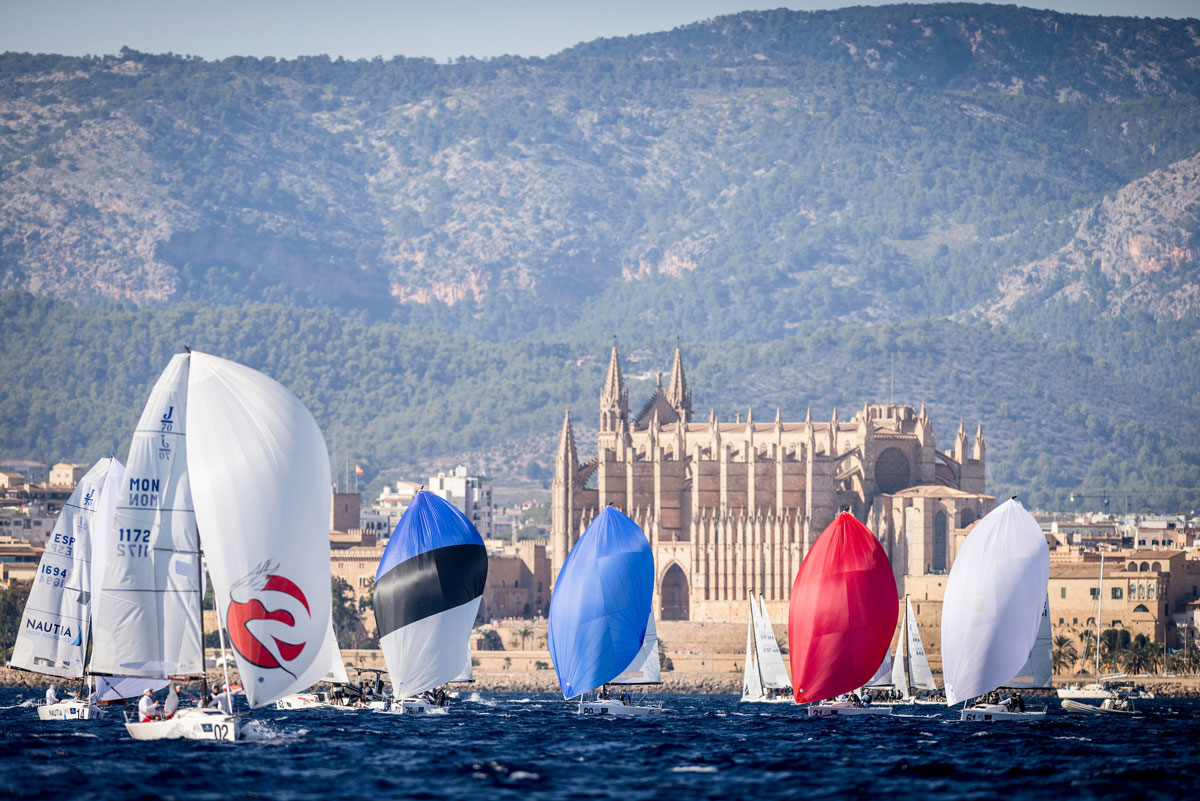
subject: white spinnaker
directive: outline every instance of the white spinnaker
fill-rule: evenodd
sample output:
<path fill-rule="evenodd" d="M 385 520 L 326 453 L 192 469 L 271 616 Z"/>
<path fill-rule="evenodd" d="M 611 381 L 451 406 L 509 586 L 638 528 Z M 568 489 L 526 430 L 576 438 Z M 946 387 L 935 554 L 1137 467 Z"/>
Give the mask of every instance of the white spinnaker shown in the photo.
<path fill-rule="evenodd" d="M 897 644 L 894 661 L 892 667 L 892 683 L 895 688 L 902 696 L 907 697 L 910 693 L 907 676 L 907 668 L 905 656 L 905 650 L 907 638 L 907 617 L 901 620 L 901 629 Z"/>
<path fill-rule="evenodd" d="M 93 665 L 95 672 L 125 676 L 158 677 L 199 674 L 202 670 L 201 601 L 203 594 L 198 541 L 187 467 L 185 427 L 189 355 L 175 355 L 153 387 L 133 434 L 125 474 L 115 511 L 114 532 L 103 551 L 103 579 L 97 584 Z"/>
<path fill-rule="evenodd" d="M 757 649 L 755 642 L 756 620 L 758 612 L 756 604 L 751 598 L 750 609 L 750 617 L 748 621 L 743 683 L 743 700 L 758 700 L 763 698 L 765 694 L 763 689 L 762 680 L 758 664 Z"/>
<path fill-rule="evenodd" d="M 1004 685 L 1024 665 L 1036 638 L 1045 599 L 1049 572 L 1049 554 L 1045 538 L 1036 521 L 1014 498 L 993 510 L 974 526 L 955 558 L 945 589 L 942 619 L 943 676 L 948 706 Z"/>
<path fill-rule="evenodd" d="M 1051 626 L 1048 608 L 1048 594 L 1047 594 L 1039 624 L 1037 637 L 1026 661 L 1014 677 L 1004 682 L 1004 686 L 1016 688 L 1052 688 L 1052 645 Z"/>
<path fill-rule="evenodd" d="M 110 468 L 121 466 L 115 459 L 104 458 L 98 461 L 84 476 L 64 504 L 54 529 L 48 540 L 23 613 L 10 662 L 15 667 L 52 676 L 77 677 L 83 676 L 90 616 L 91 572 L 91 534 L 97 506 Z"/>
<path fill-rule="evenodd" d="M 478 611 L 481 598 L 475 598 L 464 604 L 416 621 L 385 635 L 379 640 L 393 688 L 393 696 L 398 699 L 412 697 L 449 681 L 461 674 L 464 661 L 469 662 L 469 644 L 466 637 L 445 636 L 447 632 L 469 631 Z"/>
<path fill-rule="evenodd" d="M 262 706 L 318 682 L 330 667 L 329 655 L 324 647 L 331 614 L 330 548 L 327 530 L 331 498 L 329 458 L 324 439 L 310 411 L 282 385 L 253 369 L 218 357 L 192 351 L 186 417 L 188 470 L 197 525 L 223 623 L 229 633 L 250 707 Z M 269 613 L 293 621 L 265 619 Z"/>
<path fill-rule="evenodd" d="M 464 666 L 460 673 L 455 678 L 451 679 L 451 682 L 473 682 L 473 667 L 470 653 L 468 647 L 468 655 Z"/>
<path fill-rule="evenodd" d="M 658 642 L 652 601 L 650 612 L 642 646 L 626 670 L 609 683 L 613 684 L 656 684 L 661 683 L 661 667 L 658 649 Z"/>
<path fill-rule="evenodd" d="M 911 600 L 906 597 L 907 610 L 906 615 L 907 638 L 909 667 L 909 678 L 913 687 L 928 690 L 937 690 L 937 685 L 935 681 L 924 649 Z"/>
<path fill-rule="evenodd" d="M 759 664 L 759 668 L 764 686 L 771 689 L 782 689 L 791 687 L 791 682 L 775 637 L 764 599 L 760 596 L 758 601 L 759 605 L 759 614 L 755 620 L 757 653 Z M 752 596 L 751 603 L 755 601 Z"/>

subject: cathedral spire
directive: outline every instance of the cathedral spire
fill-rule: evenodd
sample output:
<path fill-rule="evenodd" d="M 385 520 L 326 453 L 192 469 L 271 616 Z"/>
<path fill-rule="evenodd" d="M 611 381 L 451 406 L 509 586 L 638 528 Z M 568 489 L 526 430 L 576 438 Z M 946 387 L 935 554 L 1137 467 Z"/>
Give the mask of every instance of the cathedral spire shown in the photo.
<path fill-rule="evenodd" d="M 628 395 L 624 384 L 620 366 L 617 347 L 614 342 L 611 353 L 607 376 L 601 397 L 600 410 L 600 431 L 614 431 L 618 429 L 617 421 L 628 419 Z"/>
<path fill-rule="evenodd" d="M 667 393 L 667 400 L 675 410 L 680 419 L 684 422 L 690 422 L 692 412 L 691 393 L 688 387 L 683 367 L 680 347 L 677 345 L 675 352 Z"/>
<path fill-rule="evenodd" d="M 974 441 L 972 457 L 976 460 L 981 462 L 985 459 L 986 449 L 982 427 L 982 423 L 980 420 L 977 430 Z"/>
<path fill-rule="evenodd" d="M 837 444 L 839 423 L 837 411 L 837 407 L 834 407 L 828 431 L 828 448 L 827 452 L 829 456 L 837 456 Z"/>
<path fill-rule="evenodd" d="M 961 420 L 956 433 L 954 451 L 954 457 L 960 464 L 964 464 L 968 458 L 967 445 L 967 438 L 964 425 Z"/>
<path fill-rule="evenodd" d="M 570 467 L 577 465 L 577 452 L 569 408 L 565 412 L 556 457 L 556 475 L 559 466 Z"/>

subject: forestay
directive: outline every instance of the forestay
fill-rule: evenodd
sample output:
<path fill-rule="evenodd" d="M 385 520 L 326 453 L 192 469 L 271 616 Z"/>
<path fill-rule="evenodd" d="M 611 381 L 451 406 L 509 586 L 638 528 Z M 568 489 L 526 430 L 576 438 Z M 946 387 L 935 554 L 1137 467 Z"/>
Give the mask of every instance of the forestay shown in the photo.
<path fill-rule="evenodd" d="M 646 536 L 633 521 L 613 507 L 606 507 L 588 527 L 569 553 L 555 583 L 550 605 L 548 644 L 564 698 L 573 698 L 595 689 L 615 678 L 631 663 L 643 644 L 651 603 L 654 578 L 653 557 Z"/>
<path fill-rule="evenodd" d="M 258 707 L 308 687 L 323 677 L 331 664 L 326 635 L 331 617 L 328 523 L 331 497 L 329 460 L 323 435 L 306 407 L 279 383 L 245 366 L 207 354 L 191 352 L 186 413 L 187 464 L 197 525 L 218 605 L 251 707 Z"/>
<path fill-rule="evenodd" d="M 1044 602 L 1036 639 L 1025 663 L 1012 678 L 1003 684 L 1007 687 L 1029 689 L 1044 689 L 1052 687 L 1052 648 L 1051 623 L 1048 608 L 1048 593 Z"/>
<path fill-rule="evenodd" d="M 14 667 L 60 677 L 82 677 L 88 642 L 91 601 L 91 536 L 96 518 L 96 512 L 109 472 L 114 471 L 119 475 L 123 469 L 121 463 L 112 457 L 98 461 L 84 476 L 64 504 L 54 529 L 48 540 L 21 619 L 10 662 Z"/>
<path fill-rule="evenodd" d="M 117 496 L 112 538 L 93 547 L 102 568 L 97 582 L 93 670 L 101 674 L 149 677 L 199 674 L 202 669 L 201 609 L 203 588 L 196 525 L 188 476 L 185 422 L 190 356 L 183 354 L 174 356 L 153 387 L 133 434 L 125 476 Z"/>
<path fill-rule="evenodd" d="M 434 493 L 420 491 L 408 507 L 389 540 L 376 573 L 374 608 L 381 646 L 396 699 L 410 697 L 458 678 L 469 661 L 469 638 L 479 607 L 487 573 L 487 553 L 482 539 L 472 523 L 456 508 Z"/>
<path fill-rule="evenodd" d="M 1044 607 L 1049 571 L 1049 554 L 1045 538 L 1035 519 L 1014 499 L 999 506 L 978 522 L 965 540 L 954 561 L 945 590 L 942 618 L 943 675 L 948 705 L 988 692 L 1008 682 L 1021 668 L 1033 648 Z"/>

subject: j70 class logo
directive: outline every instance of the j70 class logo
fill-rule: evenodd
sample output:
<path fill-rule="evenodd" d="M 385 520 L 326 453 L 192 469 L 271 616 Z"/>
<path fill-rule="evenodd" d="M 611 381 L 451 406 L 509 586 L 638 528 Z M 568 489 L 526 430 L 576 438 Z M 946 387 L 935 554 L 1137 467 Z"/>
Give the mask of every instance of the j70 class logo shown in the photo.
<path fill-rule="evenodd" d="M 94 501 L 94 489 L 89 489 L 83 499 L 83 508 L 92 508 Z"/>
<path fill-rule="evenodd" d="M 290 675 L 296 675 L 284 665 L 295 660 L 304 650 L 307 641 L 293 643 L 279 638 L 288 636 L 286 631 L 297 629 L 295 613 L 311 614 L 307 600 L 300 588 L 291 580 L 276 573 L 278 562 L 266 561 L 257 566 L 251 573 L 234 583 L 230 592 L 231 599 L 227 614 L 227 625 L 232 646 L 241 657 L 257 667 L 282 670 Z M 269 610 L 260 597 L 264 598 L 273 607 Z"/>

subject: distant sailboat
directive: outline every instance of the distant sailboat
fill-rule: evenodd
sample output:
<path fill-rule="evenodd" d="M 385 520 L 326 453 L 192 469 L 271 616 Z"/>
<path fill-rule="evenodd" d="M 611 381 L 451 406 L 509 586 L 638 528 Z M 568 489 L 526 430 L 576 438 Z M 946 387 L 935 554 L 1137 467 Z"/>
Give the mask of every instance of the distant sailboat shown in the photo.
<path fill-rule="evenodd" d="M 792 588 L 789 619 L 789 644 L 795 700 L 799 703 L 811 702 L 809 716 L 836 716 L 891 713 L 890 707 L 859 707 L 848 701 L 826 704 L 818 703 L 855 690 L 871 679 L 889 649 L 898 614 L 897 593 L 890 563 L 874 535 L 851 515 L 843 512 L 824 530 L 804 559 Z"/>
<path fill-rule="evenodd" d="M 621 716 L 640 716 L 660 712 L 662 708 L 627 704 L 617 700 L 585 697 L 630 670 L 642 671 L 651 650 L 657 663 L 657 647 L 647 648 L 647 630 L 652 620 L 653 558 L 646 536 L 633 521 L 613 507 L 606 507 L 586 530 L 569 553 L 555 584 L 549 612 L 548 645 L 564 699 L 579 698 L 579 714 Z"/>
<path fill-rule="evenodd" d="M 947 581 L 942 613 L 942 656 L 947 706 L 969 699 L 1017 682 L 1032 654 L 1041 661 L 1041 649 L 1034 653 L 1044 619 L 1048 627 L 1047 587 L 1049 572 L 1049 554 L 1045 537 L 1036 521 L 1014 498 L 997 507 L 974 526 L 956 557 Z M 997 703 L 964 708 L 961 720 L 1028 720 L 1044 717 L 1045 712 L 1017 712 Z M 1037 682 L 1040 666 L 1029 674 Z"/>
<path fill-rule="evenodd" d="M 905 602 L 905 614 L 902 620 L 895 658 L 892 663 L 891 684 L 900 694 L 902 703 L 921 703 L 922 699 L 913 695 L 913 690 L 937 691 L 938 687 L 931 670 L 920 635 L 911 599 L 906 595 Z"/>
<path fill-rule="evenodd" d="M 85 672 L 85 663 L 94 620 L 93 591 L 97 563 L 93 553 L 97 540 L 106 540 L 111 524 L 113 502 L 125 470 L 116 458 L 105 458 L 98 461 L 82 478 L 64 504 L 45 549 L 21 619 L 10 662 L 11 667 L 55 677 L 81 679 Z M 40 720 L 85 720 L 97 716 L 100 711 L 85 698 L 66 698 L 37 705 Z"/>
<path fill-rule="evenodd" d="M 750 596 L 750 618 L 748 622 L 746 655 L 744 669 L 742 702 L 788 703 L 792 701 L 792 687 L 767 612 L 765 602 L 761 597 Z"/>
<path fill-rule="evenodd" d="M 129 502 L 123 510 L 128 525 L 118 544 L 132 545 L 124 564 L 106 574 L 103 603 L 119 617 L 102 652 L 109 665 L 142 665 L 148 674 L 203 672 L 200 598 L 203 587 L 200 550 L 202 545 L 216 600 L 219 630 L 227 630 L 248 702 L 253 710 L 317 682 L 333 664 L 327 520 L 330 500 L 330 469 L 324 438 L 310 412 L 284 386 L 248 367 L 198 351 L 175 356 L 155 386 L 131 448 L 143 471 L 129 477 Z M 125 727 L 134 739 L 239 739 L 242 717 L 215 708 L 182 708 L 170 720 L 128 721 Z"/>
<path fill-rule="evenodd" d="M 392 712 L 429 712 L 432 706 L 418 696 L 426 691 L 457 679 L 470 667 L 469 638 L 479 607 L 487 576 L 487 553 L 481 536 L 467 517 L 444 499 L 428 491 L 420 491 L 408 507 L 388 542 L 376 574 L 374 608 L 381 646 L 393 689 Z"/>

